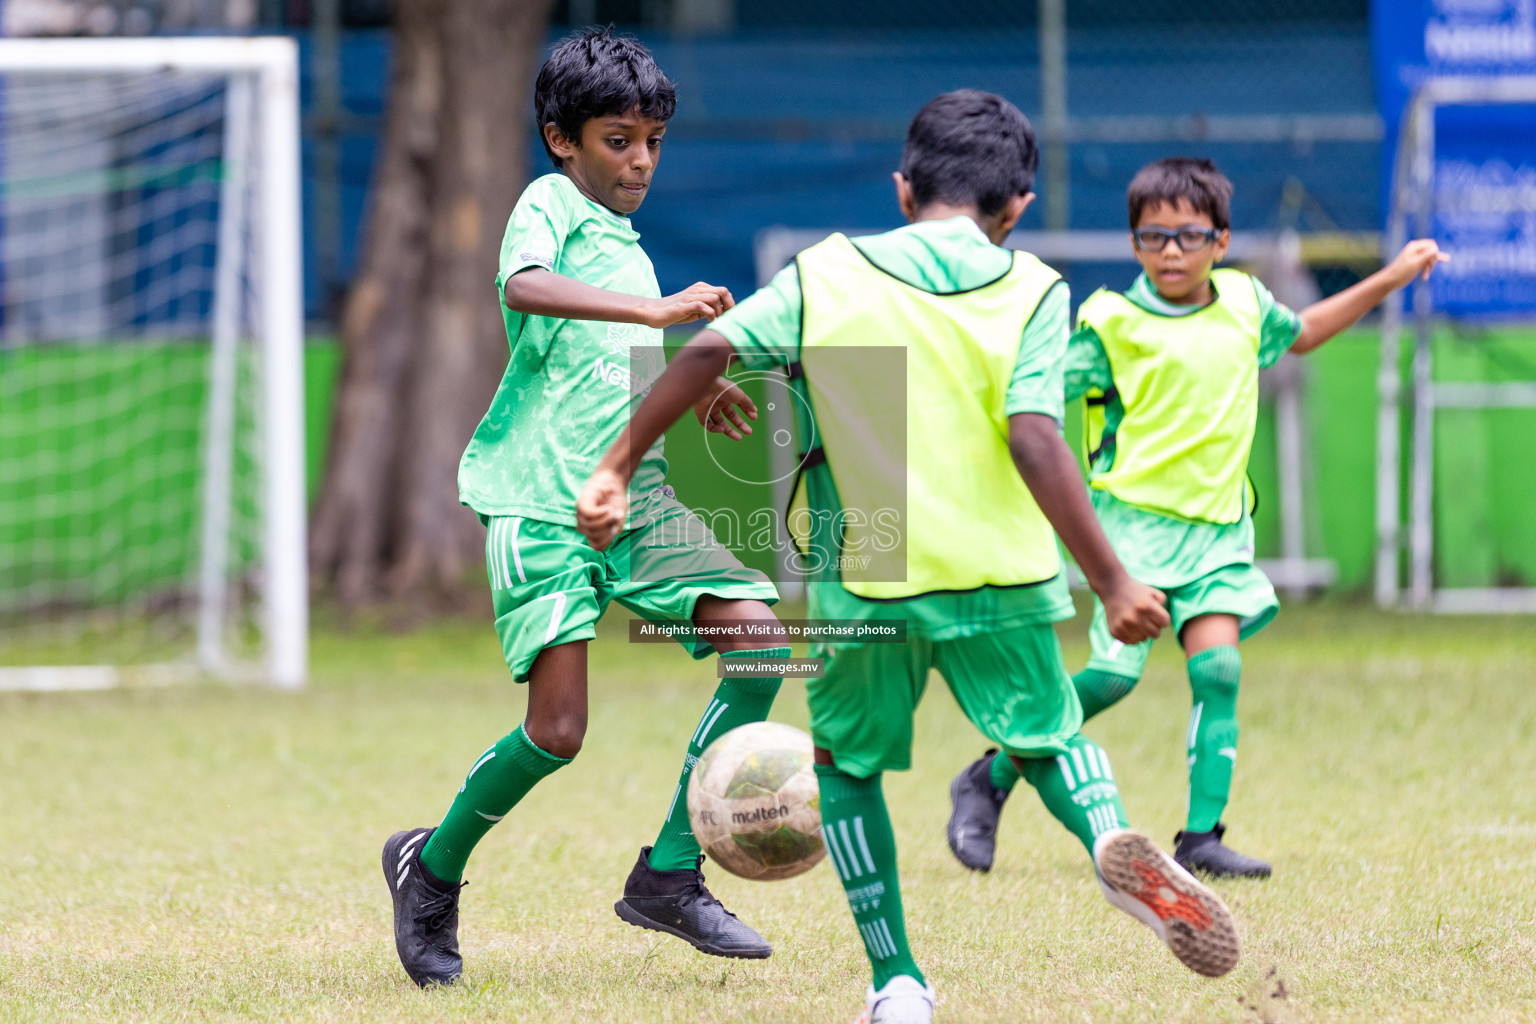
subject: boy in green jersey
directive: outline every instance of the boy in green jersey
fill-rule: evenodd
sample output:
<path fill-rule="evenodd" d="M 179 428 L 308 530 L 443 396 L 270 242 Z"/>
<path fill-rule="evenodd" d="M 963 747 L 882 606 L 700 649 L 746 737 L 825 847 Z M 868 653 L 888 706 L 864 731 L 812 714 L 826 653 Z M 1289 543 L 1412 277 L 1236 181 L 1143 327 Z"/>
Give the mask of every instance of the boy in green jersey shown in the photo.
<path fill-rule="evenodd" d="M 1141 834 L 1129 830 L 1107 755 L 1079 733 L 1081 715 L 1052 625 L 1072 614 L 1055 535 L 1073 552 L 1105 606 L 1107 629 L 1128 645 L 1153 636 L 1168 622 L 1160 594 L 1128 576 L 1098 526 L 1060 427 L 1063 411 L 1060 366 L 1068 335 L 1066 284 L 1037 258 L 1000 247 L 1030 200 L 1037 155 L 1033 132 L 1021 112 L 996 95 L 966 90 L 942 95 L 920 110 L 909 131 L 895 190 L 908 227 L 854 241 L 838 234 L 802 253 L 767 286 L 697 336 L 678 354 L 585 488 L 577 509 L 581 529 L 601 549 L 626 522 L 629 486 L 648 444 L 711 388 L 730 362 L 787 369 L 811 449 L 802 460 L 811 616 L 845 620 L 906 619 L 905 643 L 827 642 L 812 647 L 825 672 L 807 683 L 825 842 L 873 968 L 861 1021 L 927 1024 L 935 998 L 907 943 L 893 831 L 880 784 L 884 771 L 909 768 L 913 715 L 932 668 L 938 670 L 971 722 L 1010 754 L 1050 811 L 1086 847 L 1108 901 L 1150 927 L 1190 969 L 1223 975 L 1239 958 L 1236 926 L 1221 900 Z"/>
<path fill-rule="evenodd" d="M 439 826 L 398 832 L 384 846 L 383 867 L 394 900 L 396 949 L 410 977 L 419 984 L 452 983 L 463 969 L 456 936 L 462 872 L 472 848 L 539 780 L 571 761 L 581 746 L 587 720 L 586 649 L 602 612 L 614 600 L 653 622 L 762 622 L 755 641 L 685 639 L 695 658 L 783 656 L 783 633 L 768 606 L 778 595 L 764 575 L 745 568 L 663 482 L 666 466 L 659 439 L 644 452 L 633 480 L 634 514 L 625 533 L 601 556 L 575 530 L 577 491 L 627 421 L 632 399 L 661 368 L 661 327 L 718 316 L 733 304 L 727 290 L 701 283 L 664 298 L 628 217 L 644 200 L 675 103 L 674 88 L 638 42 L 593 29 L 558 46 L 537 76 L 535 106 L 546 149 L 559 171 L 530 183 L 508 221 L 497 280 L 511 353 L 499 390 L 463 455 L 459 475 L 460 496 L 487 524 L 487 564 L 498 635 L 512 676 L 529 687 L 524 723 L 478 756 Z M 733 677 L 723 680 L 690 741 L 679 781 L 655 845 L 642 849 L 615 912 L 631 924 L 672 934 L 713 955 L 762 959 L 772 952 L 762 937 L 723 908 L 703 884 L 700 855 L 681 796 L 691 767 L 711 740 L 734 727 L 766 718 L 781 679 Z M 737 438 L 756 409 L 725 381 L 728 389 L 709 426 Z"/>
<path fill-rule="evenodd" d="M 1228 251 L 1231 184 L 1208 160 L 1172 158 L 1141 168 L 1129 187 L 1130 242 L 1144 272 L 1125 295 L 1101 289 L 1084 302 L 1065 359 L 1065 396 L 1069 402 L 1085 396 L 1103 415 L 1102 437 L 1090 459 L 1092 501 L 1100 522 L 1132 577 L 1167 594 L 1173 627 L 1185 651 L 1193 705 L 1186 736 L 1189 777 L 1188 815 L 1174 854 L 1182 866 L 1216 876 L 1269 877 L 1271 866 L 1225 847 L 1221 814 L 1228 801 L 1238 735 L 1236 710 L 1241 664 L 1237 643 L 1265 626 L 1279 610 L 1274 589 L 1254 563 L 1254 534 L 1248 506 L 1246 473 L 1257 413 L 1258 373 L 1287 352 L 1308 353 L 1360 319 L 1390 293 L 1447 259 L 1431 239 L 1413 241 L 1382 271 L 1297 313 L 1278 303 L 1258 280 L 1235 270 L 1212 269 Z M 968 868 L 985 871 L 992 865 L 998 815 L 1018 776 L 1010 761 L 989 752 L 960 773 L 951 785 L 950 848 Z M 1101 602 L 1095 606 L 1089 665 L 1072 680 L 1087 720 L 1126 696 L 1141 676 L 1151 643 L 1124 644 L 1109 635 Z"/>

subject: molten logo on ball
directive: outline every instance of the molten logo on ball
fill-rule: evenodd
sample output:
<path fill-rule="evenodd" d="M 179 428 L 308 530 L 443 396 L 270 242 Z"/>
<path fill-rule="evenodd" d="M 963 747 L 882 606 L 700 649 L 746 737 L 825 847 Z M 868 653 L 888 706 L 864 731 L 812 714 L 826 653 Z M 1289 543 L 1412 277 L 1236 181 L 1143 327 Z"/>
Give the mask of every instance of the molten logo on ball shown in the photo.
<path fill-rule="evenodd" d="M 705 750 L 691 773 L 686 799 L 694 834 L 702 849 L 725 869 L 746 879 L 777 880 L 801 874 L 823 859 L 818 785 L 813 769 L 813 743 L 806 733 L 781 723 L 762 722 L 739 727 L 718 738 Z"/>

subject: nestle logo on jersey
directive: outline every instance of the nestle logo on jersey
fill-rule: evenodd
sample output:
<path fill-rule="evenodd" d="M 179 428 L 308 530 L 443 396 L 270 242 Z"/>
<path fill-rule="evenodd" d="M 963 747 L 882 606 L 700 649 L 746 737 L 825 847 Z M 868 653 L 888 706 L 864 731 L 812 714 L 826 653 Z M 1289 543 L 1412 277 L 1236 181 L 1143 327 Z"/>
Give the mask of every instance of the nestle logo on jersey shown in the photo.
<path fill-rule="evenodd" d="M 610 385 L 628 390 L 631 384 L 631 375 L 628 368 L 599 358 L 594 362 L 591 376 Z"/>

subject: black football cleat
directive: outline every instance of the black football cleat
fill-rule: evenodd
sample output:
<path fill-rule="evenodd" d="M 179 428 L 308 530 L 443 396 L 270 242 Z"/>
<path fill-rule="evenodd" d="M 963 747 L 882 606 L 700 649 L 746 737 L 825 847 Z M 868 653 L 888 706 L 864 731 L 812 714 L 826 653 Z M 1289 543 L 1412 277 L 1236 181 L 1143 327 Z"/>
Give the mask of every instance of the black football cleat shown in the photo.
<path fill-rule="evenodd" d="M 393 897 L 395 941 L 398 955 L 408 975 L 419 986 L 454 984 L 462 971 L 462 961 L 457 940 L 459 894 L 466 882 L 450 883 L 436 878 L 420 863 L 420 853 L 434 829 L 420 828 L 394 834 L 384 845 L 382 861 L 385 876 Z"/>
<path fill-rule="evenodd" d="M 992 786 L 990 774 L 994 757 L 1003 756 L 996 749 L 988 751 L 979 759 L 962 770 L 951 783 L 952 812 L 947 827 L 947 836 L 950 848 L 963 865 L 975 871 L 988 872 L 994 863 L 996 834 L 1000 813 L 1009 794 Z"/>
<path fill-rule="evenodd" d="M 649 866 L 648 857 L 651 847 L 644 847 L 625 884 L 624 896 L 614 907 L 618 917 L 633 925 L 667 933 L 683 939 L 704 953 L 717 956 L 748 959 L 761 959 L 771 956 L 772 947 L 754 930 L 739 920 L 716 899 L 704 884 L 704 876 L 699 868 L 704 858 L 700 856 L 694 868 L 659 872 Z"/>
<path fill-rule="evenodd" d="M 1176 834 L 1174 858 L 1179 865 L 1192 872 L 1200 871 L 1217 878 L 1269 878 L 1272 873 L 1271 865 L 1261 860 L 1243 855 L 1225 846 L 1222 841 L 1226 827 L 1219 822 L 1212 830 L 1205 832 L 1180 832 Z"/>

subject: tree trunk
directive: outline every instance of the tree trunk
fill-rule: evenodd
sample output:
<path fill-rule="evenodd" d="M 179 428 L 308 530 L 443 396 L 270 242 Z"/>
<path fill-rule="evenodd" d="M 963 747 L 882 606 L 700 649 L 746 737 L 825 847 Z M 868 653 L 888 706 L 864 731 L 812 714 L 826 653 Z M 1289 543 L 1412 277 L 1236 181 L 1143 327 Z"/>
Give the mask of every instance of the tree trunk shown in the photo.
<path fill-rule="evenodd" d="M 483 533 L 474 515 L 457 502 L 456 472 L 459 456 L 495 391 L 508 354 L 493 283 L 505 221 L 525 180 L 528 96 L 547 24 L 549 0 L 399 0 L 395 36 L 395 62 L 383 151 L 372 192 L 368 236 L 341 316 L 344 361 L 332 427 L 328 466 L 311 528 L 311 564 L 315 584 L 349 608 L 390 598 L 420 605 L 461 597 L 472 568 L 479 565 Z"/>

